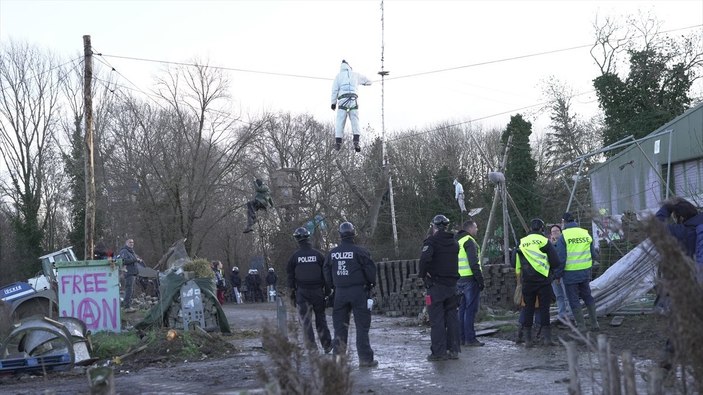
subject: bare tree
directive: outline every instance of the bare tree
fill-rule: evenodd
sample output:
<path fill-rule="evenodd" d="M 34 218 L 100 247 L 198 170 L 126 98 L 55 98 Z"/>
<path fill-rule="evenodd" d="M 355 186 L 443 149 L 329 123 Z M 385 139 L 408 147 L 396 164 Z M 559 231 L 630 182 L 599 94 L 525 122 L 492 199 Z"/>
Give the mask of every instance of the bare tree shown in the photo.
<path fill-rule="evenodd" d="M 40 254 L 47 217 L 42 215 L 42 191 L 47 164 L 47 148 L 57 125 L 59 114 L 58 94 L 59 95 L 57 64 L 52 56 L 26 44 L 11 42 L 0 51 L 0 151 L 5 165 L 8 170 L 9 180 L 2 180 L 0 186 L 5 194 L 10 198 L 14 206 L 14 223 L 17 234 L 19 251 L 23 252 L 24 264 L 35 263 Z"/>
<path fill-rule="evenodd" d="M 601 140 L 600 131 L 596 128 L 592 127 L 593 123 L 583 121 L 572 109 L 573 89 L 552 75 L 544 82 L 543 91 L 547 105 L 541 110 L 548 112 L 551 120 L 545 139 L 546 146 L 544 148 L 545 161 L 544 165 L 545 176 L 549 176 L 554 169 L 601 147 Z M 583 170 L 587 171 L 590 165 L 597 158 L 587 157 Z M 571 176 L 575 169 L 570 169 Z"/>
<path fill-rule="evenodd" d="M 157 79 L 156 93 L 159 98 L 157 106 L 139 106 L 133 101 L 126 102 L 132 113 L 124 118 L 125 125 L 117 135 L 124 151 L 124 172 L 135 181 L 136 193 L 147 218 L 158 217 L 157 223 L 143 224 L 153 228 L 158 223 L 161 248 L 169 245 L 175 238 L 186 238 L 186 247 L 191 254 L 197 255 L 203 240 L 217 222 L 233 212 L 237 207 L 218 207 L 221 211 L 207 222 L 203 221 L 209 210 L 216 208 L 215 203 L 227 201 L 231 186 L 241 178 L 240 169 L 245 158 L 246 148 L 260 128 L 260 124 L 248 124 L 237 128 L 235 119 L 224 109 L 228 103 L 228 83 L 221 71 L 203 66 L 169 68 Z"/>

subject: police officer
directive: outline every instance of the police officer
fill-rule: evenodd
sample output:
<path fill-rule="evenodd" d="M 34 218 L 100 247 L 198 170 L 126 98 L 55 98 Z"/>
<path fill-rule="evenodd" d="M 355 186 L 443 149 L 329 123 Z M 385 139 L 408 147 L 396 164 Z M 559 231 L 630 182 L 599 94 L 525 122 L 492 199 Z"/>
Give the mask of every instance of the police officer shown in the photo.
<path fill-rule="evenodd" d="M 579 227 L 571 213 L 565 212 L 562 218 L 562 237 L 558 239 L 556 247 L 560 260 L 565 263 L 563 277 L 567 298 L 579 330 L 585 332 L 586 328 L 583 313 L 579 299 L 583 300 L 588 310 L 591 323 L 591 330 L 596 331 L 600 329 L 597 319 L 595 301 L 591 294 L 590 284 L 591 278 L 591 270 L 594 258 L 598 256 L 593 244 L 593 240 L 588 231 Z"/>
<path fill-rule="evenodd" d="M 458 268 L 458 260 L 459 246 L 452 233 L 447 231 L 449 219 L 441 214 L 434 217 L 431 224 L 432 234 L 424 240 L 419 266 L 419 275 L 425 283 L 430 301 L 428 311 L 431 328 L 431 354 L 427 357 L 428 361 L 439 361 L 449 359 L 458 359 L 459 344 L 458 339 L 459 331 L 456 290 L 457 281 L 459 277 Z"/>
<path fill-rule="evenodd" d="M 356 327 L 356 346 L 360 367 L 373 367 L 378 365 L 369 341 L 369 332 L 371 320 L 371 310 L 366 306 L 376 277 L 376 267 L 368 250 L 354 243 L 355 231 L 353 224 L 349 222 L 344 222 L 339 226 L 340 244 L 329 252 L 325 268 L 325 279 L 329 287 L 334 287 L 334 300 L 333 315 L 334 337 L 333 347 L 335 355 L 344 354 L 346 350 L 350 317 L 353 311 Z"/>
<path fill-rule="evenodd" d="M 287 265 L 287 277 L 291 300 L 298 307 L 298 311 L 303 323 L 303 331 L 310 346 L 315 345 L 315 338 L 311 322 L 312 314 L 315 314 L 315 325 L 319 339 L 325 353 L 329 353 L 332 349 L 332 342 L 325 315 L 325 303 L 326 289 L 323 271 L 325 257 L 321 252 L 313 248 L 310 241 L 310 233 L 305 227 L 299 227 L 294 232 L 293 236 L 299 244 L 299 248 L 290 258 Z"/>
<path fill-rule="evenodd" d="M 516 272 L 521 274 L 522 292 L 525 303 L 524 312 L 524 320 L 522 324 L 526 338 L 526 348 L 533 347 L 532 329 L 536 300 L 539 300 L 539 311 L 541 331 L 543 335 L 543 345 L 557 345 L 552 341 L 551 332 L 549 310 L 551 302 L 551 282 L 554 277 L 561 278 L 561 272 L 563 268 L 553 245 L 544 235 L 544 223 L 539 217 L 530 221 L 530 234 L 522 238 L 516 252 Z"/>

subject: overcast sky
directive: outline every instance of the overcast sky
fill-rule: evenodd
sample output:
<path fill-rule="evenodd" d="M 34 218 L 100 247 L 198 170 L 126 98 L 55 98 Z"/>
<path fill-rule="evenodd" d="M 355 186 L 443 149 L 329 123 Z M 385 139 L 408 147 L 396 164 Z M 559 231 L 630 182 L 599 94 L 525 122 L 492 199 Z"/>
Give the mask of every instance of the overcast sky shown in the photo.
<path fill-rule="evenodd" d="M 12 39 L 30 42 L 51 50 L 65 58 L 82 56 L 82 35 L 90 34 L 94 49 L 105 56 L 97 58 L 112 65 L 118 71 L 117 84 L 148 91 L 162 64 L 117 58 L 107 55 L 180 62 L 207 59 L 211 65 L 259 72 L 289 74 L 279 75 L 227 70 L 232 87 L 233 109 L 247 118 L 265 111 L 311 112 L 320 121 L 332 123 L 334 114 L 329 108 L 331 82 L 345 58 L 355 70 L 377 81 L 381 63 L 381 1 L 272 1 L 170 1 L 124 0 L 118 1 L 0 0 L 0 42 Z M 391 72 L 385 84 L 385 115 L 386 133 L 447 122 L 474 122 L 484 128 L 504 127 L 515 110 L 542 103 L 541 82 L 552 75 L 568 83 L 576 93 L 589 92 L 574 99 L 575 110 L 590 116 L 598 107 L 591 83 L 599 72 L 586 47 L 593 42 L 595 17 L 621 17 L 649 12 L 663 22 L 661 30 L 683 29 L 670 34 L 703 34 L 703 0 L 627 1 L 386 1 L 385 6 L 385 69 Z M 361 123 L 381 132 L 381 83 L 359 88 Z M 556 50 L 565 51 L 510 60 L 506 59 Z M 546 123 L 545 117 L 537 119 L 536 129 L 542 129 Z M 703 97 L 702 83 L 697 85 L 694 95 Z"/>

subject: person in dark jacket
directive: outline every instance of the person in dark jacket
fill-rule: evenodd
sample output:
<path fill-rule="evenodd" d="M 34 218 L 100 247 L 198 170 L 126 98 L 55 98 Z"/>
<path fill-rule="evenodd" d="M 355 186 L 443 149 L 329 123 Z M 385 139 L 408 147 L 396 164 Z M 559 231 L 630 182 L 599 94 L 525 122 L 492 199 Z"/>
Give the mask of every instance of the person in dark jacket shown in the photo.
<path fill-rule="evenodd" d="M 232 293 L 233 299 L 236 303 L 241 304 L 242 302 L 240 290 L 241 288 L 241 279 L 239 273 L 239 268 L 235 266 L 232 269 L 230 276 L 230 281 L 232 288 Z"/>
<path fill-rule="evenodd" d="M 111 259 L 112 257 L 112 251 L 107 247 L 105 243 L 101 240 L 94 246 L 93 253 L 93 259 L 98 260 L 104 260 Z"/>
<path fill-rule="evenodd" d="M 540 218 L 530 220 L 530 233 L 521 239 L 515 255 L 516 263 L 516 272 L 521 275 L 523 297 L 525 302 L 523 327 L 526 338 L 526 348 L 533 347 L 532 329 L 536 300 L 539 299 L 540 319 L 540 324 L 543 337 L 543 345 L 555 345 L 552 339 L 551 332 L 549 310 L 551 302 L 551 283 L 553 278 L 558 278 L 562 276 L 563 266 L 552 243 L 544 235 L 544 223 Z"/>
<path fill-rule="evenodd" d="M 451 232 L 447 231 L 449 220 L 443 215 L 436 215 L 431 222 L 432 235 L 424 240 L 419 265 L 419 276 L 425 283 L 429 300 L 428 311 L 431 328 L 431 354 L 427 357 L 428 361 L 439 361 L 449 359 L 458 359 L 459 344 L 458 301 L 456 295 L 457 280 L 459 279 L 458 264 L 459 245 Z"/>
<path fill-rule="evenodd" d="M 125 282 L 125 291 L 123 303 L 123 307 L 126 309 L 131 309 L 131 305 L 134 283 L 138 273 L 137 263 L 143 263 L 143 261 L 134 251 L 134 239 L 127 239 L 118 256 L 122 261 L 125 272 L 124 280 Z"/>
<path fill-rule="evenodd" d="M 356 329 L 356 345 L 360 367 L 373 367 L 378 365 L 369 341 L 369 332 L 371 320 L 371 312 L 367 302 L 371 295 L 371 291 L 375 284 L 376 274 L 376 267 L 368 250 L 353 243 L 356 233 L 353 224 L 349 222 L 345 222 L 339 225 L 340 244 L 331 250 L 326 261 L 324 271 L 327 286 L 334 289 L 333 323 L 334 331 L 333 351 L 335 355 L 345 354 L 347 345 L 350 317 L 353 311 Z"/>
<path fill-rule="evenodd" d="M 698 281 L 703 283 L 703 245 L 697 245 L 697 241 L 703 242 L 703 234 L 700 235 L 700 240 L 698 240 L 697 229 L 703 228 L 703 213 L 699 213 L 697 208 L 687 200 L 680 197 L 673 197 L 664 201 L 662 205 L 654 216 L 663 223 L 672 222 L 667 224 L 667 229 L 672 236 L 677 239 L 682 249 L 686 255 L 696 262 L 696 272 Z M 671 375 L 675 353 L 674 345 L 670 338 L 667 338 L 665 343 L 663 359 L 658 364 L 667 371 L 667 375 Z M 670 306 L 670 299 L 666 293 L 661 293 L 657 295 L 657 306 L 663 309 L 664 314 L 668 314 Z M 670 327 L 667 332 L 671 331 Z"/>
<path fill-rule="evenodd" d="M 247 288 L 246 297 L 247 295 L 247 300 L 251 302 L 255 302 L 259 300 L 259 295 L 262 291 L 258 288 L 260 285 L 260 279 L 257 273 L 257 269 L 250 269 L 245 279 L 245 283 Z"/>
<path fill-rule="evenodd" d="M 456 234 L 456 238 L 459 244 L 458 265 L 458 272 L 460 277 L 457 283 L 457 291 L 461 296 L 459 307 L 460 339 L 462 346 L 482 346 L 485 344 L 477 340 L 474 325 L 476 315 L 479 310 L 480 291 L 484 290 L 484 280 L 482 274 L 480 262 L 480 248 L 475 239 L 478 231 L 478 226 L 474 220 L 468 220 L 463 223 L 462 229 Z"/>
<path fill-rule="evenodd" d="M 697 245 L 698 240 L 697 229 L 700 225 L 703 225 L 703 213 L 699 213 L 697 208 L 691 203 L 685 199 L 678 197 L 674 197 L 665 201 L 655 215 L 657 219 L 664 222 L 672 218 L 673 222 L 667 225 L 670 234 L 678 240 L 686 255 L 696 262 L 699 281 L 703 279 L 703 245 Z"/>
<path fill-rule="evenodd" d="M 257 220 L 256 215 L 256 211 L 262 210 L 266 210 L 270 207 L 273 208 L 274 204 L 272 200 L 269 188 L 262 180 L 257 178 L 254 182 L 255 196 L 253 200 L 247 202 L 247 226 L 242 233 L 248 233 L 253 231 L 253 225 Z"/>
<path fill-rule="evenodd" d="M 253 272 L 254 277 L 253 278 L 254 288 L 255 294 L 255 301 L 257 301 L 264 302 L 265 300 L 262 287 L 262 280 L 261 276 L 258 271 L 258 269 L 254 269 Z"/>
<path fill-rule="evenodd" d="M 287 277 L 291 300 L 298 308 L 298 312 L 303 324 L 303 332 L 310 347 L 315 345 L 315 337 L 312 326 L 312 313 L 315 317 L 315 327 L 320 342 L 325 353 L 332 352 L 332 341 L 325 314 L 325 298 L 328 294 L 323 272 L 325 257 L 321 252 L 313 248 L 310 241 L 310 233 L 305 227 L 298 227 L 293 235 L 299 245 L 298 249 L 290 258 L 287 265 Z"/>

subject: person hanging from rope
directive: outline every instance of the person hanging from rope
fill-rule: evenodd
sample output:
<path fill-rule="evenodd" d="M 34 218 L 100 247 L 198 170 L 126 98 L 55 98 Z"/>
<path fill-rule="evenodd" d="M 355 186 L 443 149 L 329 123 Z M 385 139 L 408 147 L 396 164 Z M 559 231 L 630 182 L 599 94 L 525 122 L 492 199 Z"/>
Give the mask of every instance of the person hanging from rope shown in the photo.
<path fill-rule="evenodd" d="M 464 190 L 462 185 L 456 178 L 453 180 L 453 184 L 455 187 L 455 199 L 457 202 L 459 206 L 462 213 L 466 212 L 467 211 L 465 206 L 464 195 Z"/>
<path fill-rule="evenodd" d="M 361 149 L 359 144 L 360 132 L 358 112 L 357 93 L 357 88 L 359 84 L 368 86 L 373 83 L 364 75 L 354 72 L 349 64 L 344 60 L 342 60 L 340 71 L 335 78 L 332 86 L 331 101 L 331 109 L 337 111 L 336 115 L 335 134 L 335 149 L 340 151 L 343 138 L 346 121 L 348 116 L 352 127 L 354 150 L 359 153 Z"/>
<path fill-rule="evenodd" d="M 275 205 L 272 200 L 269 188 L 262 180 L 257 178 L 254 183 L 254 188 L 256 192 L 253 200 L 247 202 L 247 226 L 242 233 L 248 233 L 253 231 L 253 225 L 257 220 L 256 215 L 256 211 L 261 210 L 267 210 L 270 206 L 271 208 Z"/>

